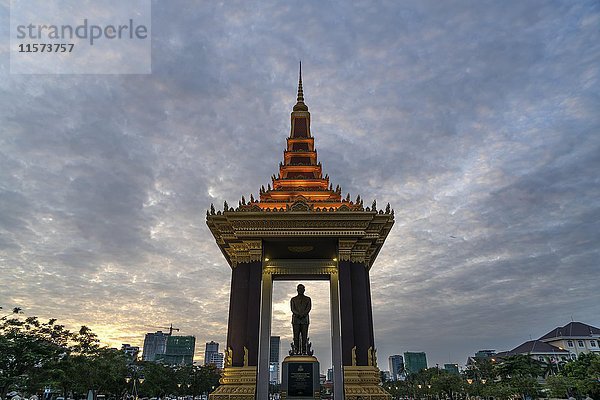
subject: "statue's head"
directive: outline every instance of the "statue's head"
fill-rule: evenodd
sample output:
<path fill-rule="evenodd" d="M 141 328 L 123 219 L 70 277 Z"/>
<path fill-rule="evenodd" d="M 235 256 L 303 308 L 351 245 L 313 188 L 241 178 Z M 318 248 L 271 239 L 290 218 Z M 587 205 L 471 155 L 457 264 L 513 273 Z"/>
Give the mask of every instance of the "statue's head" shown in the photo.
<path fill-rule="evenodd" d="M 303 284 L 299 284 L 297 287 L 297 292 L 301 295 L 303 295 L 305 291 L 305 286 Z"/>

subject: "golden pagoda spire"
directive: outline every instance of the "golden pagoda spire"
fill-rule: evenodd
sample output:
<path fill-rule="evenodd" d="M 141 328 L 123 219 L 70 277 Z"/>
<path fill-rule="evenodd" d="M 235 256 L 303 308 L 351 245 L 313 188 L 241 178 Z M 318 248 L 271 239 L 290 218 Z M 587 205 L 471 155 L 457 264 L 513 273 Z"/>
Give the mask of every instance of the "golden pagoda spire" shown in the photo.
<path fill-rule="evenodd" d="M 295 106 L 293 107 L 293 111 L 308 111 L 308 108 L 304 102 L 303 90 L 302 83 L 302 77 L 301 60 L 299 64 L 300 65 L 299 70 L 299 80 L 298 89 L 297 102 Z"/>

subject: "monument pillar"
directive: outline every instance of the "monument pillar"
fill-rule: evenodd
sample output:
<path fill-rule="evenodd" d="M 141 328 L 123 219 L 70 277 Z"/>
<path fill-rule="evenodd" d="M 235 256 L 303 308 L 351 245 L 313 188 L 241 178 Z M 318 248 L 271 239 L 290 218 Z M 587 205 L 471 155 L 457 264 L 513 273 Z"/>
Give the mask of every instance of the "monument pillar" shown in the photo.
<path fill-rule="evenodd" d="M 370 352 L 374 349 L 374 339 L 372 323 L 372 315 L 368 271 L 364 264 L 342 261 L 340 265 L 341 309 L 341 317 L 344 334 L 343 339 L 343 359 L 345 367 L 354 365 L 363 366 L 369 365 Z"/>
<path fill-rule="evenodd" d="M 345 399 L 389 399 L 389 394 L 379 386 L 380 379 L 374 342 L 372 309 L 368 266 L 361 262 L 341 261 L 339 265 L 340 275 L 340 289 L 342 334 L 342 343 Z"/>
<path fill-rule="evenodd" d="M 338 269 L 335 273 L 330 274 L 330 292 L 331 322 L 331 332 L 332 338 L 331 342 L 332 346 L 332 361 L 334 380 L 334 398 L 344 399 L 343 369 L 342 354 L 342 344 L 340 302 L 339 275 L 339 266 Z"/>
<path fill-rule="evenodd" d="M 258 361 L 260 307 L 262 264 L 259 260 L 251 262 L 243 262 L 236 264 L 232 271 L 227 340 L 225 355 L 225 364 L 220 382 L 222 385 L 211 395 L 211 399 L 218 400 L 240 399 L 255 400 L 256 376 Z"/>
<path fill-rule="evenodd" d="M 260 302 L 260 343 L 260 362 L 258 366 L 257 389 L 257 399 L 263 398 L 268 399 L 269 391 L 269 372 L 270 342 L 271 329 L 272 309 L 272 301 L 273 281 L 272 274 L 268 273 L 266 269 L 263 269 L 262 278 L 262 288 Z"/>
<path fill-rule="evenodd" d="M 257 366 L 259 330 L 258 324 L 260 312 L 259 304 L 260 296 L 261 262 L 240 263 L 233 269 L 232 276 L 226 351 L 231 350 L 231 367 L 243 367 L 245 354 L 247 350 L 247 366 Z"/>

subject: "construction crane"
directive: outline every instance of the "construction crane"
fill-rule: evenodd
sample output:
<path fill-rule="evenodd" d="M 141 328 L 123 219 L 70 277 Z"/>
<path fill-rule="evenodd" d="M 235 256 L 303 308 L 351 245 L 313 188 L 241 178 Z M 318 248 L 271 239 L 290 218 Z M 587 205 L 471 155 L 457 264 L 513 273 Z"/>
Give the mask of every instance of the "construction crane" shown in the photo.
<path fill-rule="evenodd" d="M 166 328 L 167 327 L 163 328 L 157 328 L 160 329 L 169 329 L 169 336 L 171 336 L 173 331 L 175 331 L 179 332 L 181 330 L 178 328 L 174 328 L 172 323 L 171 322 L 170 327 Z"/>

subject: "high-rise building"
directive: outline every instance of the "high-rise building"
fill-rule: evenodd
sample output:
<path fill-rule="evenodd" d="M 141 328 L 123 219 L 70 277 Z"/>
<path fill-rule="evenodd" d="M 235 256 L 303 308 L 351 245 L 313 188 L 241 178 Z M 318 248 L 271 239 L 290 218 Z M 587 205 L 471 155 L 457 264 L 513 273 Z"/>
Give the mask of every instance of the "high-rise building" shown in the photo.
<path fill-rule="evenodd" d="M 475 369 L 479 368 L 479 364 L 488 360 L 493 362 L 495 361 L 494 356 L 497 354 L 495 350 L 488 349 L 486 350 L 480 350 L 476 352 L 474 356 L 468 357 L 465 365 L 467 370 Z"/>
<path fill-rule="evenodd" d="M 450 373 L 455 375 L 459 375 L 459 368 L 458 364 L 454 364 L 450 363 L 448 364 L 444 364 L 444 370 Z"/>
<path fill-rule="evenodd" d="M 419 372 L 420 370 L 427 369 L 427 364 L 426 353 L 422 352 L 404 352 L 404 368 L 407 374 L 411 374 Z"/>
<path fill-rule="evenodd" d="M 383 382 L 392 381 L 390 371 L 384 370 L 383 371 L 379 371 L 381 372 L 382 380 Z"/>
<path fill-rule="evenodd" d="M 137 346 L 132 346 L 129 344 L 122 344 L 121 351 L 123 351 L 127 356 L 130 360 L 135 361 L 137 360 L 140 348 Z"/>
<path fill-rule="evenodd" d="M 475 353 L 475 358 L 484 359 L 492 358 L 496 353 L 496 351 L 494 350 L 480 350 Z"/>
<path fill-rule="evenodd" d="M 213 354 L 217 354 L 219 349 L 219 343 L 212 341 L 211 342 L 207 342 L 205 345 L 205 351 L 204 364 L 206 365 L 210 364 L 212 359 L 213 359 Z"/>
<path fill-rule="evenodd" d="M 280 366 L 279 360 L 280 356 L 280 336 L 270 336 L 270 347 L 269 370 L 269 380 L 271 384 L 279 384 L 280 382 L 279 374 Z"/>
<path fill-rule="evenodd" d="M 157 354 L 164 354 L 166 350 L 166 344 L 169 334 L 163 333 L 162 331 L 158 331 L 154 333 L 147 333 L 145 336 L 143 348 L 143 354 L 142 359 L 145 361 L 156 361 Z"/>
<path fill-rule="evenodd" d="M 211 357 L 209 361 L 209 364 L 211 364 L 215 366 L 219 369 L 223 369 L 224 367 L 224 353 L 211 353 Z"/>
<path fill-rule="evenodd" d="M 402 356 L 400 355 L 391 355 L 389 358 L 389 368 L 390 376 L 391 380 L 395 381 L 399 380 L 400 375 L 404 370 L 404 361 Z"/>
<path fill-rule="evenodd" d="M 166 345 L 164 353 L 156 355 L 156 360 L 170 365 L 189 365 L 193 364 L 193 359 L 195 347 L 195 336 L 168 336 L 167 338 Z"/>
<path fill-rule="evenodd" d="M 145 336 L 142 359 L 145 361 L 154 361 L 172 365 L 192 364 L 195 347 L 195 336 L 173 336 L 169 333 L 163 333 L 161 330 L 154 333 L 147 333 Z"/>
<path fill-rule="evenodd" d="M 329 368 L 327 371 L 327 381 L 332 382 L 333 382 L 333 368 Z"/>

